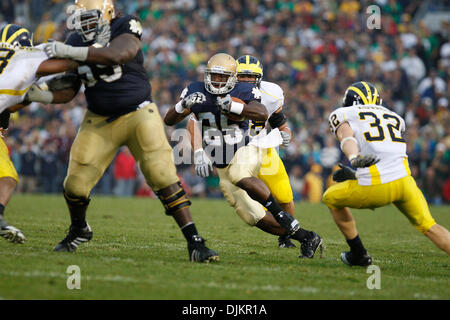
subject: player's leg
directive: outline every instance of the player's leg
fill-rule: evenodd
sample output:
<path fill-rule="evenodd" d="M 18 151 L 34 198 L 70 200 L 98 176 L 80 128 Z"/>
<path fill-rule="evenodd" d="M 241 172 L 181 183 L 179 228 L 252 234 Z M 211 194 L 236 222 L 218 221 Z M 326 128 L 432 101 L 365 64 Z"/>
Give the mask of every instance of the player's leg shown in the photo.
<path fill-rule="evenodd" d="M 274 148 L 266 150 L 268 152 L 264 155 L 261 166 L 259 171 L 258 178 L 262 180 L 267 186 L 277 202 L 278 202 L 283 210 L 294 217 L 295 208 L 293 198 L 293 193 L 286 170 L 282 161 L 275 149 Z M 279 247 L 287 248 L 296 247 L 290 240 L 289 234 L 285 236 L 280 236 L 278 240 Z"/>
<path fill-rule="evenodd" d="M 264 150 L 253 146 L 246 146 L 240 148 L 235 154 L 227 169 L 228 180 L 233 184 L 246 191 L 249 197 L 263 205 L 273 216 L 278 223 L 291 235 L 291 238 L 301 242 L 302 257 L 313 257 L 317 248 L 321 248 L 322 239 L 314 232 L 301 228 L 299 222 L 289 214 L 283 210 L 273 196 L 268 188 L 263 181 L 257 178 L 262 162 Z"/>
<path fill-rule="evenodd" d="M 362 192 L 358 192 L 359 186 L 356 180 L 348 180 L 344 182 L 336 184 L 327 189 L 323 196 L 322 200 L 327 206 L 337 226 L 345 238 L 347 243 L 350 247 L 350 251 L 341 253 L 341 258 L 343 262 L 349 265 L 355 265 L 366 266 L 371 264 L 372 260 L 361 240 L 357 230 L 354 218 L 349 209 L 349 207 L 354 208 L 360 208 L 366 199 L 366 194 Z"/>
<path fill-rule="evenodd" d="M 7 205 L 17 185 L 18 180 L 18 176 L 13 164 L 10 160 L 8 150 L 5 144 L 1 138 L 0 140 L 0 236 L 14 243 L 22 243 L 25 241 L 25 237 L 23 233 L 18 229 L 8 224 L 4 217 L 4 212 Z"/>
<path fill-rule="evenodd" d="M 199 235 L 189 209 L 191 203 L 188 199 L 180 183 L 176 173 L 176 169 L 173 158 L 173 152 L 167 140 L 164 129 L 162 120 L 160 116 L 156 105 L 153 103 L 134 113 L 133 117 L 130 121 L 129 125 L 134 128 L 133 133 L 130 138 L 126 143 L 138 163 L 147 183 L 155 192 L 165 208 L 166 214 L 172 216 L 180 228 L 188 243 L 188 247 L 189 257 L 191 261 L 200 262 L 207 262 L 219 260 L 217 252 L 208 248 L 204 244 L 204 239 Z"/>
<path fill-rule="evenodd" d="M 406 216 L 416 229 L 429 238 L 436 246 L 450 255 L 450 234 L 448 230 L 435 222 L 430 212 L 429 207 L 423 194 L 416 184 L 414 180 L 411 176 L 408 176 L 399 180 L 397 188 L 403 191 L 403 194 L 400 200 L 394 202 L 398 209 Z"/>
<path fill-rule="evenodd" d="M 54 251 L 71 252 L 75 251 L 80 244 L 91 240 L 93 234 L 91 229 L 86 220 L 86 213 L 90 200 L 90 193 L 92 189 L 97 183 L 112 160 L 118 148 L 123 142 L 123 140 L 127 133 L 125 127 L 124 120 L 120 118 L 110 123 L 106 122 L 107 117 L 96 115 L 88 111 L 71 148 L 68 169 L 63 185 L 64 189 L 64 197 L 69 210 L 71 223 L 68 235 L 54 248 Z"/>

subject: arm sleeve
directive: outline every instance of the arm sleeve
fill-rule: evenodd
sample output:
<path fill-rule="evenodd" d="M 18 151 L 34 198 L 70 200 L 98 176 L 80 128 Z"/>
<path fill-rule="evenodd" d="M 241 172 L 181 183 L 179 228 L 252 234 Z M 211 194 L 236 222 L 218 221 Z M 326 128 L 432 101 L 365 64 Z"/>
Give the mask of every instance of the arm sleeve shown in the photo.
<path fill-rule="evenodd" d="M 346 116 L 344 111 L 342 109 L 344 108 L 339 108 L 332 112 L 329 117 L 329 123 L 331 134 L 332 132 L 335 136 L 336 135 L 336 131 L 339 127 L 341 125 L 346 122 L 347 122 Z"/>

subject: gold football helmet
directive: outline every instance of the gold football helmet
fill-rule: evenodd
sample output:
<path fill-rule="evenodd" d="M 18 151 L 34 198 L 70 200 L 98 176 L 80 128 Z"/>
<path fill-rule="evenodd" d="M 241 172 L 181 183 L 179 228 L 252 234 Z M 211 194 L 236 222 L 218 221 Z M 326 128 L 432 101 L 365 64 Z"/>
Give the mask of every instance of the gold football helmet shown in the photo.
<path fill-rule="evenodd" d="M 88 42 L 94 39 L 99 27 L 106 23 L 110 23 L 115 16 L 115 12 L 114 5 L 112 0 L 75 0 L 73 17 L 74 21 L 74 27 L 80 35 L 82 35 L 84 41 Z"/>
<path fill-rule="evenodd" d="M 210 58 L 207 64 L 204 77 L 204 81 L 206 90 L 210 93 L 218 95 L 226 94 L 232 90 L 233 90 L 237 80 L 236 75 L 237 68 L 237 64 L 234 58 L 228 54 L 222 53 L 218 53 Z"/>

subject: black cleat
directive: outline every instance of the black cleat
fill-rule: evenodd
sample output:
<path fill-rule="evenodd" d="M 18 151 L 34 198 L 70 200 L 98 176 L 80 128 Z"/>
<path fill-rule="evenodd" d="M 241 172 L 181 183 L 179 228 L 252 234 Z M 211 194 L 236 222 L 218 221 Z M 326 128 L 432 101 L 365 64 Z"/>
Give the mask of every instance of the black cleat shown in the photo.
<path fill-rule="evenodd" d="M 191 241 L 188 241 L 188 247 L 189 257 L 190 261 L 197 262 L 204 262 L 208 263 L 210 262 L 219 261 L 219 257 L 217 252 L 208 248 L 204 245 L 205 241 L 202 237 L 198 235 L 194 235 Z"/>
<path fill-rule="evenodd" d="M 290 237 L 289 235 L 285 235 L 283 236 L 279 236 L 278 240 L 278 244 L 279 248 L 295 248 L 296 246 L 291 242 Z"/>
<path fill-rule="evenodd" d="M 346 252 L 341 253 L 341 260 L 346 264 L 350 266 L 368 266 L 372 264 L 372 259 L 370 255 L 366 252 L 365 254 L 361 255 L 356 255 L 350 251 Z"/>
<path fill-rule="evenodd" d="M 314 232 L 311 231 L 311 232 L 313 236 L 311 239 L 307 239 L 301 243 L 301 254 L 298 258 L 313 258 L 318 247 L 319 249 L 320 247 L 320 254 L 322 255 L 323 248 L 322 245 L 322 240 L 320 236 Z"/>
<path fill-rule="evenodd" d="M 90 241 L 92 239 L 93 233 L 89 225 L 83 228 L 76 227 L 71 224 L 68 235 L 53 249 L 53 251 L 62 252 L 74 252 L 80 244 Z"/>
<path fill-rule="evenodd" d="M 0 228 L 0 236 L 13 243 L 20 243 L 20 244 L 24 243 L 25 239 L 26 239 L 24 234 L 18 229 L 13 226 L 9 225 L 3 219 L 3 222 Z"/>

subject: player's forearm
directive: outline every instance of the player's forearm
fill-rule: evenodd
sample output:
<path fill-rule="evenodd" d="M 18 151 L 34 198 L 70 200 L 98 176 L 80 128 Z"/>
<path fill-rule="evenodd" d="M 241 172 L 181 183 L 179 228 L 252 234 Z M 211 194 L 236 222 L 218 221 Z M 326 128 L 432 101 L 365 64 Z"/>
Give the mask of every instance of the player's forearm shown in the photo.
<path fill-rule="evenodd" d="M 243 116 L 247 118 L 248 119 L 256 121 L 266 121 L 268 118 L 268 114 L 267 110 L 264 105 L 254 100 L 247 104 L 246 105 L 243 110 L 241 114 Z"/>
<path fill-rule="evenodd" d="M 349 160 L 355 156 L 359 153 L 358 145 L 355 138 L 354 137 L 353 131 L 350 126 L 346 123 L 344 123 L 337 129 L 336 134 L 337 138 L 341 143 L 341 149 Z"/>
<path fill-rule="evenodd" d="M 171 107 L 168 111 L 164 118 L 164 123 L 169 126 L 172 126 L 180 122 L 185 119 L 185 117 L 191 112 L 188 110 L 186 110 L 181 113 L 178 113 L 175 109 L 175 107 Z"/>
<path fill-rule="evenodd" d="M 191 119 L 190 118 L 187 125 L 187 129 L 190 135 L 190 140 L 192 149 L 195 151 L 202 148 L 202 141 L 201 134 L 200 130 L 198 126 L 198 122 Z"/>
<path fill-rule="evenodd" d="M 124 64 L 130 61 L 135 57 L 138 52 L 142 47 L 142 43 L 134 35 L 125 34 L 118 37 L 112 41 L 109 47 L 101 48 L 93 46 L 89 47 L 88 55 L 86 61 L 87 62 L 105 65 L 113 65 Z"/>
<path fill-rule="evenodd" d="M 36 73 L 39 77 L 63 72 L 76 70 L 79 64 L 75 61 L 67 59 L 49 59 L 51 60 L 46 60 L 41 63 Z"/>

